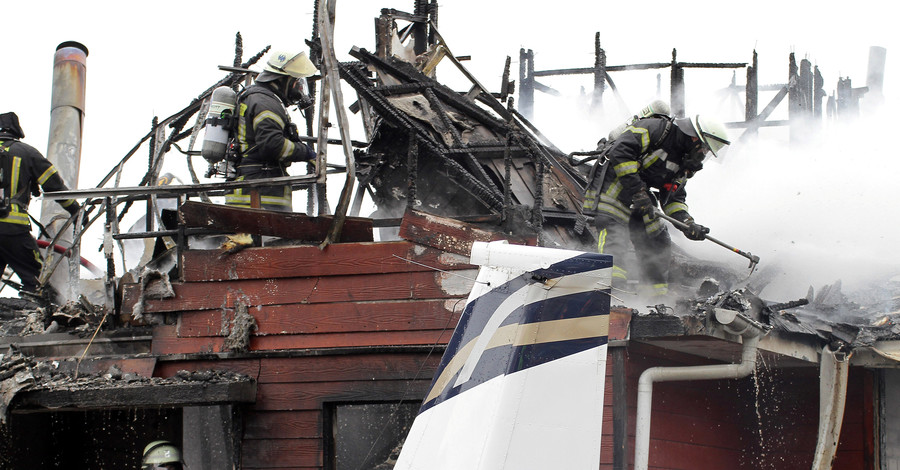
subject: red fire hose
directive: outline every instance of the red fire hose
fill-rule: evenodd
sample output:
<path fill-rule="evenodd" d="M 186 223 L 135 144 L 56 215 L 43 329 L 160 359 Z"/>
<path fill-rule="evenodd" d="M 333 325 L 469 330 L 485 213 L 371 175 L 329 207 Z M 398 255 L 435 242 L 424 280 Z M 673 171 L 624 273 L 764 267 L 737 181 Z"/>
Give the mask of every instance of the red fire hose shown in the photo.
<path fill-rule="evenodd" d="M 80 256 L 80 264 L 96 275 L 103 276 L 103 271 L 86 259 Z M 72 253 L 67 253 L 68 248 L 60 245 L 54 245 L 53 249 L 56 253 L 63 254 L 70 257 Z M 48 247 L 50 243 L 44 240 L 36 240 L 39 247 L 44 248 Z"/>

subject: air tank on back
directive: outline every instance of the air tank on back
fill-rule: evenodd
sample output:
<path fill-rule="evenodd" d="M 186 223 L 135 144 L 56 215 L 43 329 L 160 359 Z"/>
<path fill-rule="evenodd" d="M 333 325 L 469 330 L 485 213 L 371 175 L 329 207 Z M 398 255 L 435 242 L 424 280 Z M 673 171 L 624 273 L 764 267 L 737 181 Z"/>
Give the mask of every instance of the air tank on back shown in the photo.
<path fill-rule="evenodd" d="M 655 100 L 646 106 L 636 115 L 634 115 L 618 126 L 611 130 L 607 138 L 610 142 L 619 136 L 627 127 L 632 125 L 639 119 L 656 115 L 669 115 L 671 111 L 670 106 L 665 101 L 659 100 Z"/>
<path fill-rule="evenodd" d="M 229 131 L 232 127 L 232 121 L 234 114 L 236 102 L 236 92 L 229 87 L 222 86 L 215 89 L 211 96 L 209 108 L 205 124 L 205 133 L 200 155 L 210 163 L 214 164 L 224 159 L 226 154 L 229 137 Z"/>

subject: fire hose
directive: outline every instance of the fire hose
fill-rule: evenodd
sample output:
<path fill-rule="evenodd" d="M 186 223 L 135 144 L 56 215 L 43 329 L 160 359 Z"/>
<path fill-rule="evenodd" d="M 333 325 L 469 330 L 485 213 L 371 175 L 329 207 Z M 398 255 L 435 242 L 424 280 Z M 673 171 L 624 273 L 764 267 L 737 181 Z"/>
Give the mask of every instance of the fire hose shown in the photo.
<path fill-rule="evenodd" d="M 748 259 L 750 262 L 749 266 L 748 266 L 752 273 L 760 261 L 759 257 L 743 251 L 706 234 L 703 234 L 704 239 L 708 240 L 733 252 Z M 688 225 L 655 209 L 654 213 L 661 218 L 670 222 L 677 228 L 682 229 L 689 229 Z"/>
<path fill-rule="evenodd" d="M 80 264 L 89 270 L 92 274 L 97 275 L 103 275 L 104 273 L 101 269 L 83 257 L 80 257 Z M 70 256 L 70 253 L 66 247 L 56 244 L 53 248 L 55 252 L 63 255 Z M 39 239 L 35 241 L 40 248 L 44 248 L 48 247 L 50 243 L 44 240 Z"/>

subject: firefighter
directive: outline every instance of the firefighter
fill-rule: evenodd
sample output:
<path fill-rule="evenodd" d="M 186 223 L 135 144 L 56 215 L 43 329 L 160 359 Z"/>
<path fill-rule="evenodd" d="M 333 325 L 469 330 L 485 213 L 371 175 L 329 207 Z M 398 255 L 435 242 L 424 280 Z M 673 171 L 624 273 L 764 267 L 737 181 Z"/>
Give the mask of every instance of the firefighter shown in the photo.
<path fill-rule="evenodd" d="M 21 282 L 20 297 L 44 299 L 39 290 L 38 277 L 42 267 L 42 260 L 35 240 L 31 233 L 31 226 L 27 209 L 32 195 L 39 196 L 41 187 L 44 191 L 62 191 L 68 188 L 52 163 L 45 158 L 38 150 L 27 144 L 20 141 L 24 136 L 17 115 L 12 112 L 0 114 L 0 197 L 0 266 L 1 273 L 7 265 L 16 273 Z M 71 214 L 77 213 L 81 206 L 73 199 L 56 201 Z"/>
<path fill-rule="evenodd" d="M 644 282 L 650 285 L 650 294 L 656 296 L 668 295 L 668 275 L 671 256 L 671 240 L 664 222 L 654 215 L 658 207 L 666 214 L 687 225 L 682 231 L 689 240 L 703 240 L 710 229 L 696 223 L 688 212 L 685 187 L 687 180 L 701 169 L 708 154 L 719 157 L 730 143 L 724 126 L 718 121 L 699 115 L 688 118 L 672 118 L 661 114 L 635 120 L 610 142 L 605 165 L 593 172 L 594 178 L 589 184 L 585 195 L 584 212 L 593 215 L 598 234 L 598 252 L 614 255 L 613 288 L 623 288 L 631 274 L 627 268 L 625 258 L 631 240 Z"/>
<path fill-rule="evenodd" d="M 181 451 L 169 441 L 161 440 L 150 442 L 144 449 L 141 464 L 141 470 L 182 470 L 185 466 L 182 457 Z"/>
<path fill-rule="evenodd" d="M 236 181 L 281 177 L 288 176 L 286 169 L 291 163 L 314 161 L 316 154 L 310 147 L 300 141 L 298 133 L 287 112 L 286 106 L 297 105 L 300 110 L 313 104 L 308 94 L 306 78 L 314 74 L 317 70 L 304 53 L 276 52 L 271 53 L 264 70 L 258 76 L 253 84 L 237 96 L 237 138 L 241 159 L 236 168 Z M 261 208 L 276 211 L 292 211 L 292 193 L 290 185 L 280 186 L 262 186 L 258 188 Z M 226 204 L 241 207 L 251 207 L 251 191 L 248 187 L 226 193 Z"/>

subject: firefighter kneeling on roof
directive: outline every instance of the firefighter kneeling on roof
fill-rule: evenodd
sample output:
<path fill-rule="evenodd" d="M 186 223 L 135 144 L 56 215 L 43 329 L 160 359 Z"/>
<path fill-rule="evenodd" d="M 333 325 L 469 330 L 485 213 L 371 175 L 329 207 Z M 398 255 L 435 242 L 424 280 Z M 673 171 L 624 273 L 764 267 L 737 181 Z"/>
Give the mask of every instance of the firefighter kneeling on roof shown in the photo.
<path fill-rule="evenodd" d="M 316 154 L 310 147 L 300 141 L 295 125 L 291 122 L 285 106 L 297 105 L 300 110 L 311 105 L 306 79 L 317 71 L 305 53 L 276 52 L 272 52 L 263 71 L 256 79 L 254 84 L 237 95 L 237 136 L 240 159 L 236 166 L 236 181 L 272 178 L 288 176 L 286 169 L 292 162 L 309 162 L 315 160 Z M 278 186 L 262 186 L 258 188 L 261 208 L 276 211 L 292 211 L 292 193 L 290 185 Z M 250 188 L 241 188 L 226 194 L 226 204 L 241 207 L 251 207 Z"/>
<path fill-rule="evenodd" d="M 660 205 L 665 214 L 687 225 L 682 231 L 690 240 L 703 240 L 709 229 L 694 222 L 688 211 L 685 187 L 687 180 L 703 167 L 703 162 L 709 153 L 719 158 L 729 143 L 724 125 L 717 121 L 703 116 L 676 119 L 664 114 L 651 114 L 646 117 L 639 117 L 616 136 L 611 136 L 605 162 L 598 160 L 585 194 L 584 213 L 593 215 L 598 234 L 598 252 L 614 255 L 613 288 L 623 289 L 629 277 L 629 271 L 623 264 L 630 239 L 645 282 L 651 287 L 651 295 L 660 296 L 668 294 L 668 278 L 671 255 L 671 240 L 664 222 L 654 214 Z"/>

